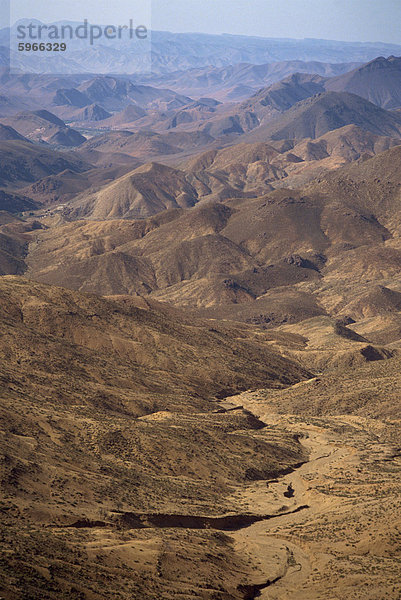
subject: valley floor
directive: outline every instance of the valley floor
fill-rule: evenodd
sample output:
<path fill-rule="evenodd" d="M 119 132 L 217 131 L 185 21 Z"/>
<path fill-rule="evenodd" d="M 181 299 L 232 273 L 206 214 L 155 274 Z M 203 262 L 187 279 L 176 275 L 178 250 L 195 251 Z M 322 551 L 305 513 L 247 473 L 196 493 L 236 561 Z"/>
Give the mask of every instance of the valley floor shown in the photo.
<path fill-rule="evenodd" d="M 303 443 L 310 453 L 310 459 L 293 472 L 273 482 L 256 482 L 244 491 L 243 497 L 252 511 L 266 511 L 281 504 L 283 512 L 299 507 L 305 509 L 256 523 L 234 534 L 237 550 L 249 554 L 264 574 L 254 582 L 260 590 L 260 598 L 267 600 L 339 600 L 343 598 L 374 600 L 397 599 L 401 597 L 400 569 L 399 559 L 401 547 L 401 453 L 386 436 L 386 429 L 396 441 L 400 431 L 400 422 L 386 423 L 349 415 L 321 418 L 292 415 L 277 415 L 269 412 L 269 404 L 254 392 L 236 397 L 244 406 L 256 412 L 264 422 L 300 434 Z"/>

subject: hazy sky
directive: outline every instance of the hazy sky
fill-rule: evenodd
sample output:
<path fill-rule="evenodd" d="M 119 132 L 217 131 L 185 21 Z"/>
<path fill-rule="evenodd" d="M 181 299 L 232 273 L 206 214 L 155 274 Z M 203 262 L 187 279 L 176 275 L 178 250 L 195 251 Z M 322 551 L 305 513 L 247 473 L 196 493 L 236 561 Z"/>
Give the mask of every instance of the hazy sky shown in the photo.
<path fill-rule="evenodd" d="M 94 23 L 113 24 L 122 24 L 131 18 L 135 19 L 137 13 L 141 11 L 137 7 L 148 3 L 152 5 L 152 28 L 158 30 L 166 30 L 178 32 L 228 33 L 268 37 L 319 38 L 349 41 L 381 41 L 401 44 L 401 0 L 283 0 L 199 0 L 84 0 L 11 0 L 12 18 L 35 18 L 47 22 L 66 19 L 80 21 L 87 18 Z M 0 0 L 1 5 L 7 0 Z"/>
<path fill-rule="evenodd" d="M 319 38 L 349 41 L 377 41 L 401 43 L 401 0 L 176 0 L 153 0 L 153 28 L 158 29 L 166 29 L 176 31 L 200 31 L 212 33 L 232 33 L 270 37 Z"/>

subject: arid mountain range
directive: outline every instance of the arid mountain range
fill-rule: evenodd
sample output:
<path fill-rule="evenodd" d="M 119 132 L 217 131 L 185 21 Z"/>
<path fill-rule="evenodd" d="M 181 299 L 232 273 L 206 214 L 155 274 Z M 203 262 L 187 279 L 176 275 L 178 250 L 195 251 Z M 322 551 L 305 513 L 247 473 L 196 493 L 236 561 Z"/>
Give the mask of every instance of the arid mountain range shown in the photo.
<path fill-rule="evenodd" d="M 53 61 L 47 61 L 45 57 L 31 53 L 21 57 L 14 47 L 10 48 L 10 29 L 6 27 L 0 30 L 0 64 L 8 64 L 11 58 L 14 69 L 22 68 L 26 73 L 69 73 L 73 74 L 92 73 L 98 74 L 151 72 L 159 75 L 174 72 L 207 67 L 223 68 L 244 63 L 255 65 L 262 65 L 286 61 L 322 62 L 335 63 L 364 63 L 378 56 L 401 55 L 401 44 L 347 42 L 330 40 L 265 38 L 261 37 L 223 34 L 215 35 L 188 33 L 176 33 L 165 31 L 152 31 L 151 44 L 135 43 L 131 40 L 121 40 L 116 47 L 114 40 L 102 39 L 102 44 L 97 44 L 96 51 L 87 52 L 87 40 L 70 39 L 68 54 L 53 57 Z M 83 23 L 63 21 L 65 25 L 75 27 Z M 16 23 L 12 29 L 12 39 L 17 40 Z"/>
<path fill-rule="evenodd" d="M 1 518 L 0 597 L 6 600 L 292 600 L 398 600 L 400 596 L 401 512 L 400 413 L 401 309 L 401 60 L 376 45 L 254 40 L 245 50 L 236 36 L 177 36 L 174 46 L 167 32 L 156 38 L 156 68 L 153 76 L 10 74 L 5 67 L 0 76 L 0 431 Z M 191 39 L 193 56 L 185 49 Z"/>

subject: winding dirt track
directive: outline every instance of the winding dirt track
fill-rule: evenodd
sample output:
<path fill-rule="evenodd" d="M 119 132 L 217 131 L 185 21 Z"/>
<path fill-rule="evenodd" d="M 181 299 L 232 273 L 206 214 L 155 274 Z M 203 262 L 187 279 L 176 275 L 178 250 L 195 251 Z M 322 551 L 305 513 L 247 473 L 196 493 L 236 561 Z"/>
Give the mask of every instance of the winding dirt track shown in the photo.
<path fill-rule="evenodd" d="M 382 442 L 376 433 L 377 423 L 366 419 L 346 416 L 303 420 L 296 416 L 264 414 L 263 405 L 257 407 L 253 398 L 245 393 L 241 397 L 241 403 L 256 414 L 268 425 L 278 425 L 303 436 L 301 440 L 310 454 L 310 460 L 295 471 L 274 482 L 259 482 L 248 487 L 245 493 L 251 512 L 278 510 L 288 512 L 298 506 L 307 505 L 308 509 L 255 523 L 232 534 L 237 552 L 246 553 L 257 565 L 261 574 L 252 583 L 248 597 L 269 600 L 332 600 L 355 599 L 384 600 L 401 598 L 401 460 L 394 448 Z"/>
<path fill-rule="evenodd" d="M 114 512 L 103 522 L 84 519 L 71 524 L 75 528 L 94 528 L 100 532 L 118 527 L 124 529 L 213 529 L 225 531 L 233 541 L 235 554 L 253 566 L 252 580 L 236 589 L 247 600 L 350 600 L 401 600 L 401 449 L 399 445 L 400 422 L 382 421 L 350 416 L 310 418 L 269 413 L 267 402 L 260 401 L 255 394 L 246 392 L 234 399 L 266 423 L 266 431 L 276 428 L 288 431 L 299 438 L 309 454 L 309 460 L 290 473 L 272 481 L 255 481 L 244 486 L 240 492 L 236 487 L 236 506 L 241 505 L 244 512 L 217 516 L 165 514 L 149 514 Z"/>

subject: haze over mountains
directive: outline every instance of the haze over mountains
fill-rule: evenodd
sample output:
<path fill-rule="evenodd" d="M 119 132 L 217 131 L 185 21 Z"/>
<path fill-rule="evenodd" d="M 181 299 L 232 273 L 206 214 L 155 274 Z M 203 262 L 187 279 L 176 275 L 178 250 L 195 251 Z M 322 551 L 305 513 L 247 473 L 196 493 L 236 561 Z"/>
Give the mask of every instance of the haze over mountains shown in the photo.
<path fill-rule="evenodd" d="M 283 61 L 314 61 L 332 63 L 356 62 L 361 63 L 369 61 L 378 56 L 401 55 L 400 46 L 395 44 L 347 42 L 326 40 L 248 37 L 237 35 L 214 35 L 190 33 L 175 33 L 163 31 L 152 31 L 151 45 L 132 40 L 119 40 L 117 49 L 113 40 L 104 38 L 96 46 L 96 52 L 87 52 L 87 40 L 70 39 L 68 53 L 64 56 L 53 57 L 52 62 L 38 55 L 27 55 L 20 57 L 14 49 L 9 47 L 10 28 L 2 28 L 0 32 L 0 58 L 2 64 L 6 64 L 12 54 L 13 69 L 22 69 L 26 72 L 65 74 L 97 73 L 165 73 L 208 66 L 221 67 L 243 63 L 258 65 Z M 12 39 L 17 40 L 16 23 L 12 29 Z M 66 25 L 76 26 L 81 24 L 65 21 Z"/>
<path fill-rule="evenodd" d="M 198 96 L 204 94 L 206 87 L 209 93 L 219 100 L 235 101 L 247 98 L 254 92 L 273 83 L 277 82 L 294 73 L 307 73 L 330 77 L 351 71 L 352 66 L 358 67 L 359 63 L 331 63 L 314 61 L 310 62 L 299 60 L 287 60 L 285 61 L 257 65 L 250 63 L 242 63 L 221 67 L 206 66 L 201 68 L 174 72 L 158 76 L 150 75 L 146 78 L 157 86 L 164 86 L 185 94 Z"/>
<path fill-rule="evenodd" d="M 401 282 L 401 62 L 401 47 L 378 44 L 350 44 L 313 40 L 280 40 L 156 32 L 152 75 L 115 75 L 110 47 L 85 58 L 86 73 L 60 75 L 0 73 L 0 258 L 1 522 L 0 596 L 6 599 L 249 600 L 255 598 L 398 600 L 401 514 L 400 414 Z"/>

